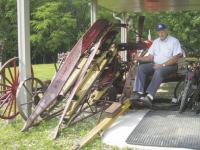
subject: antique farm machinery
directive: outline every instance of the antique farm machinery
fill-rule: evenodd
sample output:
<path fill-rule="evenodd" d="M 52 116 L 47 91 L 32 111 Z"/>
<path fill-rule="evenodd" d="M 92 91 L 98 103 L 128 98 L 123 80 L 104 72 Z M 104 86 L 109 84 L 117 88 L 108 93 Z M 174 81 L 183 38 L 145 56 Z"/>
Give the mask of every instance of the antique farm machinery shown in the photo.
<path fill-rule="evenodd" d="M 91 47 L 86 47 L 85 51 L 87 50 L 86 54 L 80 57 L 80 61 L 79 58 L 75 64 L 73 58 L 77 59 L 77 55 L 81 55 L 82 45 L 84 46 L 85 44 L 83 40 L 79 40 L 78 45 L 77 43 L 71 52 L 66 58 L 64 63 L 62 64 L 47 90 L 37 106 L 35 110 L 32 114 L 28 119 L 23 130 L 28 129 L 36 118 L 43 113 L 46 108 L 53 105 L 52 102 L 47 102 L 45 96 L 48 100 L 50 99 L 55 102 L 55 99 L 63 98 L 67 104 L 64 110 L 63 116 L 68 115 L 68 124 L 73 121 L 76 117 L 78 112 L 86 109 L 84 105 L 86 102 L 90 105 L 87 107 L 91 108 L 93 102 L 89 103 L 84 101 L 92 89 L 93 91 L 92 87 L 100 75 L 101 75 L 107 66 L 108 69 L 108 64 L 111 64 L 112 60 L 116 57 L 117 52 L 116 48 L 112 45 L 116 35 L 117 35 L 117 31 L 114 30 L 115 24 L 111 24 L 104 20 L 98 20 L 86 33 L 82 39 L 89 39 L 85 36 L 92 36 L 89 34 L 94 34 L 94 30 L 96 33 L 96 43 L 91 43 Z M 66 78 L 67 81 L 60 81 L 63 77 L 61 76 L 67 71 L 69 79 Z M 51 88 L 55 88 L 53 98 L 49 96 L 48 92 L 52 92 Z M 71 70 L 68 70 L 71 64 L 74 65 Z M 56 113 L 63 112 L 62 109 Z M 59 90 L 58 93 L 55 93 L 55 90 Z M 62 117 L 61 122 L 66 118 Z M 64 85 L 60 87 L 60 82 Z M 96 26 L 101 23 L 100 27 Z M 91 38 L 94 39 L 94 36 Z M 104 27 L 101 26 L 104 25 Z M 77 65 L 77 67 L 74 66 Z"/>

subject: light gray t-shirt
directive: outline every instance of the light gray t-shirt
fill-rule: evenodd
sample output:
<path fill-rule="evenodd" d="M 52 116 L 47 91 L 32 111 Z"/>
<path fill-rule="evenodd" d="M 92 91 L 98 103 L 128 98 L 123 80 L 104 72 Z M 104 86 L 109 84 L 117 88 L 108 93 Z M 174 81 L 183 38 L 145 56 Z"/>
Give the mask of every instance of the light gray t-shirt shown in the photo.
<path fill-rule="evenodd" d="M 157 64 L 162 64 L 169 60 L 170 59 L 174 56 L 178 54 L 182 54 L 183 53 L 181 47 L 180 43 L 177 39 L 173 37 L 168 35 L 166 39 L 162 41 L 162 40 L 159 39 L 161 38 L 156 38 L 158 39 L 154 40 L 152 45 L 149 49 L 148 51 L 149 53 L 150 54 L 154 56 L 154 63 Z"/>

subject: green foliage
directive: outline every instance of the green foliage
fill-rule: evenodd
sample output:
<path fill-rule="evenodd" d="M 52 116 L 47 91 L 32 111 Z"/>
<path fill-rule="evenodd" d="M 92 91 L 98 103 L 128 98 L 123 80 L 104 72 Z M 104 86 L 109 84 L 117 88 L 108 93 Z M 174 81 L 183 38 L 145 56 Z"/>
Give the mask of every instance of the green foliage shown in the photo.
<path fill-rule="evenodd" d="M 16 4 L 16 0 L 1 0 L 0 3 L 0 37 L 0 41 L 3 41 L 4 46 L 4 50 L 3 53 L 5 54 L 3 58 L 3 61 L 7 60 L 9 58 L 17 55 L 17 27 Z"/>
<path fill-rule="evenodd" d="M 32 28 L 32 33 L 31 38 L 33 49 L 32 54 L 37 57 L 38 57 L 34 52 L 40 49 L 40 53 L 37 55 L 42 55 L 55 54 L 59 52 L 60 50 L 65 51 L 69 49 L 71 45 L 69 44 L 73 41 L 71 33 L 72 34 L 71 29 L 72 31 L 75 27 L 75 22 L 76 20 L 72 17 L 71 13 L 66 11 L 65 5 L 60 2 L 48 2 L 43 5 L 39 7 L 36 11 L 32 13 L 32 17 L 33 17 L 31 22 Z"/>

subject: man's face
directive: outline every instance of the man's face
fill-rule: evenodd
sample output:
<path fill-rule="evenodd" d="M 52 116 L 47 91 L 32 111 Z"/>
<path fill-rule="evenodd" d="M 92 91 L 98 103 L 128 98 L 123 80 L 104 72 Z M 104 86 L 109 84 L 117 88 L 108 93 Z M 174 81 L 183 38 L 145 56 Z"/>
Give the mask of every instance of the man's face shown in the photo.
<path fill-rule="evenodd" d="M 168 34 L 167 29 L 162 30 L 158 31 L 159 36 L 161 40 L 165 40 Z"/>

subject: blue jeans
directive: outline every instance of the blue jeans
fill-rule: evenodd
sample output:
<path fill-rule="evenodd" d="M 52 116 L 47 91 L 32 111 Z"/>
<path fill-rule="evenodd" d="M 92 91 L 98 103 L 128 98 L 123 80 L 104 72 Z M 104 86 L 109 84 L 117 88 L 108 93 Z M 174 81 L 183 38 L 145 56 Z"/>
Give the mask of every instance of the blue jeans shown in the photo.
<path fill-rule="evenodd" d="M 136 76 L 134 85 L 134 89 L 132 90 L 139 92 L 146 93 L 144 92 L 151 94 L 154 97 L 156 93 L 156 92 L 160 86 L 160 85 L 165 78 L 172 73 L 176 73 L 177 69 L 177 65 L 170 66 L 166 66 L 159 69 L 155 69 L 153 68 L 154 64 L 152 63 L 148 63 L 146 64 L 142 64 L 138 66 Z M 149 77 L 152 76 L 152 78 L 148 86 L 147 87 L 146 92 L 145 89 L 145 84 L 148 77 Z"/>

